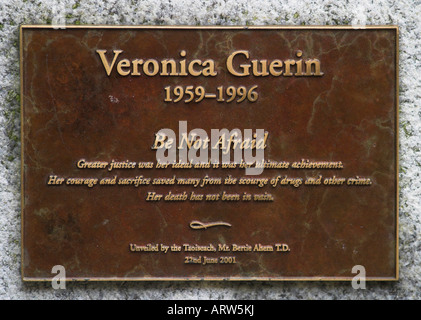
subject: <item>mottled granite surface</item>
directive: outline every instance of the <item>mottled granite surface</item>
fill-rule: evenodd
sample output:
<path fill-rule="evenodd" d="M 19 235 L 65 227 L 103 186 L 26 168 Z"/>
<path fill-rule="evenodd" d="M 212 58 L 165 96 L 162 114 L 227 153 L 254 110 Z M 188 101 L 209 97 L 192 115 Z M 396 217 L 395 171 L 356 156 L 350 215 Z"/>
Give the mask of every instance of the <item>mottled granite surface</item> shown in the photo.
<path fill-rule="evenodd" d="M 421 250 L 420 233 L 421 183 L 419 179 L 421 172 L 421 162 L 418 158 L 420 153 L 421 115 L 420 107 L 421 67 L 419 58 L 421 49 L 419 44 L 421 1 L 352 1 L 324 1 L 320 0 L 286 1 L 155 1 L 132 1 L 126 0 L 104 1 L 61 1 L 58 6 L 58 1 L 0 0 L 0 200 L 0 298 L 7 299 L 374 299 L 408 299 L 421 298 Z M 98 24 L 201 25 L 320 25 L 365 24 L 374 25 L 397 24 L 400 28 L 400 281 L 390 283 L 368 283 L 366 290 L 354 290 L 350 283 L 331 282 L 327 283 L 307 282 L 293 283 L 237 282 L 191 282 L 105 283 L 69 283 L 66 290 L 55 291 L 48 283 L 22 283 L 20 276 L 20 110 L 19 53 L 19 24 L 47 24 L 64 21 L 69 24 Z"/>

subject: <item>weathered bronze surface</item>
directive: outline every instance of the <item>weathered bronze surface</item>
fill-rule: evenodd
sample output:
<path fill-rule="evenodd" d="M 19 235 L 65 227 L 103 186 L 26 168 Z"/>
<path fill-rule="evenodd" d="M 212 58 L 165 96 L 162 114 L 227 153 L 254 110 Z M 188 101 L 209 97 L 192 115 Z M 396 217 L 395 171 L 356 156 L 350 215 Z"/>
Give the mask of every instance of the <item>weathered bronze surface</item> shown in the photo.
<path fill-rule="evenodd" d="M 67 279 L 86 280 L 182 280 L 215 279 L 300 280 L 349 280 L 353 278 L 352 268 L 356 265 L 364 266 L 368 280 L 396 280 L 398 276 L 397 225 L 397 149 L 397 27 L 384 27 L 363 29 L 341 28 L 256 28 L 72 27 L 57 31 L 48 27 L 25 26 L 21 29 L 22 139 L 22 274 L 24 280 L 45 280 L 53 278 L 52 268 L 56 265 L 64 265 Z M 187 121 L 188 129 L 201 128 L 210 133 L 213 128 L 265 129 L 269 133 L 264 159 L 293 163 L 302 161 L 342 161 L 343 169 L 266 169 L 260 177 L 272 178 L 278 175 L 304 179 L 323 176 L 321 185 L 263 187 L 244 185 L 195 187 L 179 185 L 120 186 L 114 185 L 102 186 L 49 185 L 51 177 L 63 178 L 166 177 L 246 177 L 243 169 L 123 169 L 77 168 L 78 160 L 95 161 L 156 162 L 156 151 L 151 148 L 157 131 L 168 127 L 178 133 L 179 120 Z M 217 76 L 120 75 L 115 67 L 108 77 L 97 50 L 107 50 L 106 57 L 111 64 L 113 50 L 123 50 L 119 59 L 183 60 L 180 51 L 185 50 L 187 59 L 214 60 Z M 296 53 L 301 50 L 303 59 L 319 59 L 323 76 L 233 76 L 226 69 L 227 56 L 238 50 L 248 50 L 251 60 L 300 59 Z M 208 97 L 199 102 L 166 102 L 165 87 L 204 86 L 207 93 L 217 93 L 217 87 L 258 87 L 259 100 L 227 103 Z M 164 195 L 173 193 L 199 194 L 256 194 L 271 193 L 274 201 L 145 201 L 149 191 Z M 373 183 L 365 185 L 324 185 L 323 178 L 345 178 L 366 177 Z M 187 251 L 185 246 L 215 246 L 217 252 Z M 274 252 L 254 251 L 259 245 L 274 248 Z M 250 247 L 252 251 L 234 251 L 234 245 Z M 158 251 L 132 251 L 136 246 Z M 171 251 L 174 244 L 181 247 L 180 251 Z M 167 253 L 162 252 L 162 245 L 170 246 Z M 231 251 L 217 250 L 225 244 Z"/>

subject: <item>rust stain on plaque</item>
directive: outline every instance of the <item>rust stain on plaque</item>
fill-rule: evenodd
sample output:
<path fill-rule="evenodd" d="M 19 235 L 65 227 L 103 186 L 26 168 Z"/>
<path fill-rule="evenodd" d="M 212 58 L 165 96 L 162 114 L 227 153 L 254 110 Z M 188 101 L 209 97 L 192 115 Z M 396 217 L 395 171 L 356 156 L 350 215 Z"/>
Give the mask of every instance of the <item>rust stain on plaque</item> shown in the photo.
<path fill-rule="evenodd" d="M 216 280 L 220 279 L 269 280 L 349 280 L 353 278 L 352 268 L 356 265 L 364 266 L 368 280 L 396 280 L 398 275 L 397 226 L 397 152 L 397 27 L 349 28 L 260 28 L 70 27 L 60 30 L 39 26 L 23 26 L 21 30 L 22 136 L 22 275 L 24 280 L 47 280 L 56 275 L 50 272 L 55 265 L 64 265 L 67 279 L 116 280 Z M 289 168 L 265 169 L 260 176 L 246 176 L 243 168 L 208 168 L 196 169 L 156 168 L 156 151 L 151 148 L 160 129 L 167 128 L 179 133 L 179 121 L 187 121 L 188 130 L 201 127 L 210 137 L 211 129 L 263 129 L 268 133 L 265 160 L 289 163 Z M 152 184 L 154 178 L 182 179 L 202 179 L 207 176 L 223 182 L 219 185 Z M 323 162 L 337 163 L 335 168 L 293 168 L 294 163 L 302 164 Z M 227 67 L 228 56 L 239 51 L 231 67 L 238 73 L 249 66 L 250 75 L 236 76 Z M 198 62 L 189 69 L 189 63 L 196 59 L 215 63 L 207 76 Z M 175 60 L 177 71 L 162 72 L 162 60 Z M 300 74 L 297 67 L 312 59 L 311 76 Z M 268 179 L 265 185 L 239 184 L 242 178 Z M 220 199 L 191 201 L 191 193 L 215 196 Z M 108 168 L 112 161 L 136 164 L 134 168 Z M 106 162 L 93 168 L 77 167 L 82 158 L 87 162 Z M 164 201 L 169 192 L 174 195 L 188 195 L 187 200 Z M 264 72 L 265 59 L 269 75 L 253 75 L 252 60 L 257 60 L 256 72 Z M 117 181 L 136 177 L 139 185 L 118 185 Z M 253 87 L 258 96 L 246 95 L 243 101 L 237 102 L 243 95 L 241 87 L 249 92 Z M 239 196 L 240 200 L 222 201 L 224 193 Z M 163 197 L 158 201 L 145 201 L 152 192 Z M 267 201 L 255 201 L 254 195 L 271 195 Z M 191 95 L 185 91 L 191 85 L 195 101 L 184 102 Z M 286 178 L 302 182 L 298 185 L 280 183 Z M 227 175 L 238 181 L 232 185 L 223 184 Z M 154 168 L 139 168 L 139 163 L 154 163 Z M 186 75 L 181 71 L 183 59 L 186 63 Z M 153 75 L 156 61 L 161 71 Z M 147 186 L 139 182 L 149 178 L 151 183 Z M 315 59 L 320 62 L 320 74 L 316 69 Z M 251 200 L 243 199 L 244 193 L 252 195 Z M 175 103 L 180 94 L 183 89 L 183 99 Z M 109 185 L 99 184 L 106 177 Z M 277 178 L 279 183 L 275 188 L 271 185 Z M 293 74 L 288 76 L 287 64 Z"/>

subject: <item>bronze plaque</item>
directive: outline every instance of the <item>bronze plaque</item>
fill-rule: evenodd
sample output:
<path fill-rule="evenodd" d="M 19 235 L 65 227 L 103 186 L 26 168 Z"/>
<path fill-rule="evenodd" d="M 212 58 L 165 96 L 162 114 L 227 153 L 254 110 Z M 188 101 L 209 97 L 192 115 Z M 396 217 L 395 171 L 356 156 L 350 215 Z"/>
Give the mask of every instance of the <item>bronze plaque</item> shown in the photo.
<path fill-rule="evenodd" d="M 21 26 L 22 216 L 22 276 L 24 280 L 50 280 L 56 275 L 53 266 L 63 266 L 67 280 L 352 280 L 362 269 L 368 280 L 398 280 L 398 101 L 397 96 L 398 28 L 393 26 L 356 29 L 349 27 L 152 27 L 73 26 L 58 30 L 48 26 Z"/>

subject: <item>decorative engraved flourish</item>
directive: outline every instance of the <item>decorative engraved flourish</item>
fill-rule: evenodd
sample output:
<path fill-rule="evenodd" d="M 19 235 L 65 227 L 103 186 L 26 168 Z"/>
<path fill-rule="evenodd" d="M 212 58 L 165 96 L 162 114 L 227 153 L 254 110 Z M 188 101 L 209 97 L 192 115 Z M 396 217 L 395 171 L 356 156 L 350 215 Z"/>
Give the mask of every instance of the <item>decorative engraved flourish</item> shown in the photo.
<path fill-rule="evenodd" d="M 231 224 L 224 222 L 221 221 L 204 223 L 204 222 L 199 221 L 195 220 L 190 223 L 190 227 L 193 229 L 206 229 L 211 227 L 220 226 L 224 226 L 231 227 Z"/>

